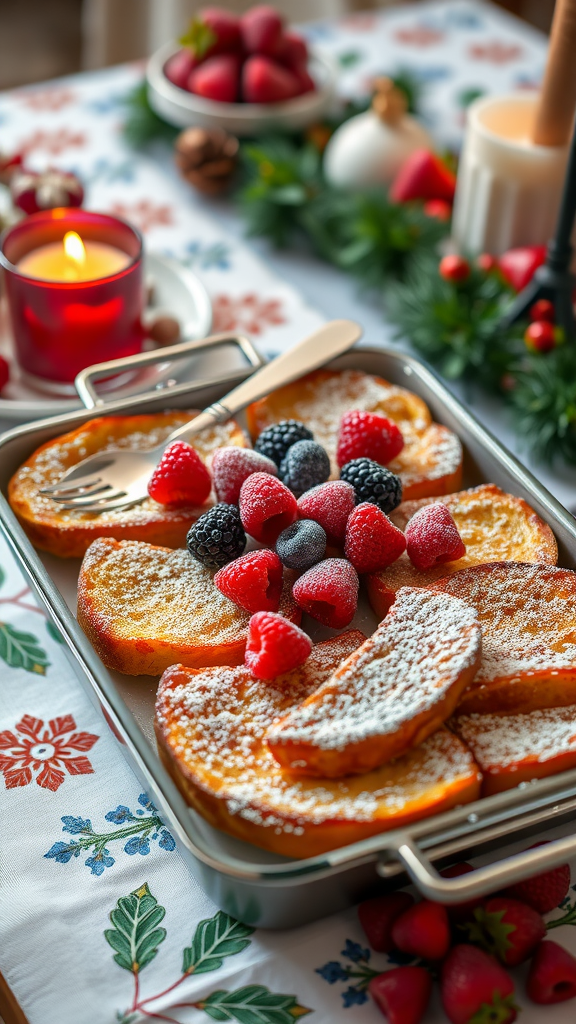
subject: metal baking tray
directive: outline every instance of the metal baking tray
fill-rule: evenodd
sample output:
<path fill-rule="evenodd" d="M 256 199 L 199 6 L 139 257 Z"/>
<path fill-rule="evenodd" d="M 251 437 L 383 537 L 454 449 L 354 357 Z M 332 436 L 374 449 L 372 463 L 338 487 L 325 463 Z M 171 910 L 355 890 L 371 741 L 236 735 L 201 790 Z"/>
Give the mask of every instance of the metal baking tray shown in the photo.
<path fill-rule="evenodd" d="M 536 782 L 309 859 L 295 860 L 279 857 L 215 830 L 187 805 L 158 758 L 152 728 L 156 680 L 145 677 L 134 679 L 106 670 L 74 618 L 79 561 L 62 560 L 34 551 L 11 511 L 5 497 L 10 476 L 39 445 L 89 420 L 96 409 L 110 414 L 129 414 L 175 408 L 202 408 L 219 399 L 261 363 L 261 358 L 245 338 L 222 335 L 193 344 L 197 352 L 196 381 L 127 400 L 103 404 L 90 383 L 111 366 L 86 374 L 81 394 L 94 407 L 15 428 L 0 438 L 0 523 L 24 572 L 60 632 L 78 678 L 106 720 L 122 752 L 160 809 L 191 871 L 214 902 L 230 914 L 260 927 L 291 927 L 334 912 L 379 889 L 396 886 L 408 874 L 423 894 L 447 903 L 489 892 L 562 862 L 576 852 L 576 832 L 532 850 L 502 857 L 501 846 L 571 821 L 576 810 L 576 770 Z M 527 501 L 553 529 L 559 545 L 559 565 L 576 568 L 576 521 L 537 480 L 500 445 L 421 362 L 395 351 L 361 346 L 328 365 L 338 368 L 358 368 L 410 388 L 426 401 L 435 419 L 459 434 L 465 449 L 465 487 L 489 481 Z M 492 862 L 463 877 L 446 880 L 440 877 L 435 866 L 467 853 L 490 853 Z"/>

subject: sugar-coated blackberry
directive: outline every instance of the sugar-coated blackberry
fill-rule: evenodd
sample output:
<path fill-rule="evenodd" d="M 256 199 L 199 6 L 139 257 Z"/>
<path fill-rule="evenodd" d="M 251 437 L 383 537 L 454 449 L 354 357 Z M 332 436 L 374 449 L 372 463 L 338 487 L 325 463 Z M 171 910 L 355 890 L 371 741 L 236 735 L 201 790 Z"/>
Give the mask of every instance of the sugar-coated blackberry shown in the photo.
<path fill-rule="evenodd" d="M 305 440 L 313 440 L 313 434 L 302 422 L 295 420 L 286 420 L 265 428 L 258 437 L 254 445 L 255 450 L 273 460 L 279 467 L 289 448 L 298 441 Z"/>
<path fill-rule="evenodd" d="M 300 440 L 290 447 L 280 464 L 279 475 L 283 483 L 298 497 L 310 489 L 326 481 L 330 474 L 330 460 L 324 448 L 319 444 L 311 440 Z"/>
<path fill-rule="evenodd" d="M 246 543 L 246 535 L 241 522 L 239 510 L 237 506 L 220 502 L 201 515 L 191 527 L 187 536 L 187 547 L 192 556 L 208 568 L 220 568 L 242 554 Z"/>
<path fill-rule="evenodd" d="M 376 504 L 384 513 L 388 514 L 398 507 L 402 500 L 402 483 L 400 478 L 385 467 L 367 458 L 359 458 L 350 461 L 341 468 L 341 478 L 355 487 L 356 503 L 369 502 Z"/>
<path fill-rule="evenodd" d="M 321 525 L 312 520 L 298 520 L 281 533 L 276 543 L 276 551 L 283 564 L 289 568 L 300 570 L 306 570 L 323 559 L 325 555 L 326 545 L 326 534 Z"/>

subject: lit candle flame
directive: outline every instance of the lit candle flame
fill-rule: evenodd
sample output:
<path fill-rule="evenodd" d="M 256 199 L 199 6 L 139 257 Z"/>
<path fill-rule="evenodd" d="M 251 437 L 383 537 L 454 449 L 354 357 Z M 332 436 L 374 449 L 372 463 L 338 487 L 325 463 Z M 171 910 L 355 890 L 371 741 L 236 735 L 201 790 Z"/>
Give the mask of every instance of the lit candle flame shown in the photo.
<path fill-rule="evenodd" d="M 85 247 L 79 235 L 73 231 L 69 231 L 64 235 L 63 242 L 65 252 L 68 259 L 72 261 L 75 266 L 79 268 L 83 266 L 86 260 L 86 252 Z"/>

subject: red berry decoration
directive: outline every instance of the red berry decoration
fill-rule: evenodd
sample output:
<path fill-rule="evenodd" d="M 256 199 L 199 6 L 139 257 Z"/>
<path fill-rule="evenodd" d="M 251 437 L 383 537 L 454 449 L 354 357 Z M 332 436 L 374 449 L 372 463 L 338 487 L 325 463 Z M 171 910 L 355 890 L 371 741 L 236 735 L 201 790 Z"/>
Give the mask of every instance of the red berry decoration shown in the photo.
<path fill-rule="evenodd" d="M 546 1005 L 567 1001 L 576 997 L 576 959 L 570 952 L 551 940 L 542 942 L 538 948 L 530 966 L 526 987 L 526 991 L 530 999 L 537 1004 Z"/>
<path fill-rule="evenodd" d="M 509 1024 L 517 1018 L 517 1007 L 514 1001 L 514 984 L 509 974 L 495 959 L 476 947 L 464 944 L 453 946 L 444 962 L 441 977 L 441 997 L 444 1010 L 451 1024 Z"/>
<path fill-rule="evenodd" d="M 348 625 L 354 616 L 357 606 L 359 583 L 358 575 L 352 565 L 344 559 L 329 558 L 312 567 L 297 580 L 293 588 L 293 597 L 299 607 L 324 625 L 337 629 L 341 629 Z"/>
<path fill-rule="evenodd" d="M 211 479 L 207 469 L 195 449 L 184 441 L 177 440 L 167 447 L 148 484 L 148 493 L 151 498 L 161 504 L 174 508 L 204 504 L 209 495 L 211 488 Z"/>
<path fill-rule="evenodd" d="M 283 18 L 275 8 L 269 5 L 258 5 L 249 9 L 240 20 L 240 27 L 245 50 L 250 54 L 263 54 L 275 57 L 280 55 L 282 51 L 283 35 Z"/>
<path fill-rule="evenodd" d="M 406 548 L 405 536 L 379 507 L 369 502 L 363 502 L 355 507 L 348 519 L 346 529 L 344 553 L 358 573 L 376 572 L 387 567 L 399 558 Z"/>
<path fill-rule="evenodd" d="M 81 183 L 74 174 L 56 170 L 48 170 L 41 173 L 25 171 L 14 173 L 10 180 L 10 191 L 13 204 L 27 214 L 31 214 L 43 210 L 61 207 L 79 207 L 82 203 L 84 196 L 84 191 Z"/>
<path fill-rule="evenodd" d="M 555 316 L 555 312 L 554 305 L 549 299 L 539 299 L 529 308 L 529 316 L 532 321 L 547 321 L 554 324 Z"/>
<path fill-rule="evenodd" d="M 377 952 L 390 953 L 394 948 L 391 932 L 393 924 L 397 918 L 414 904 L 414 899 L 408 892 L 398 891 L 364 901 L 358 906 L 358 917 L 370 946 Z"/>
<path fill-rule="evenodd" d="M 10 369 L 8 361 L 2 356 L 0 356 L 0 394 L 8 382 L 10 378 Z"/>
<path fill-rule="evenodd" d="M 534 352 L 547 353 L 554 349 L 557 343 L 557 330 L 552 323 L 543 320 L 532 322 L 527 328 L 524 334 L 524 340 L 527 348 Z"/>
<path fill-rule="evenodd" d="M 249 58 L 245 63 L 242 74 L 242 93 L 245 101 L 249 103 L 276 103 L 294 98 L 302 92 L 300 81 L 294 73 L 268 57 L 256 55 Z"/>
<path fill-rule="evenodd" d="M 297 626 L 281 615 L 268 611 L 260 611 L 252 615 L 249 623 L 245 657 L 245 665 L 252 675 L 259 679 L 272 679 L 294 669 L 305 662 L 312 649 L 312 642 L 309 636 Z"/>
<path fill-rule="evenodd" d="M 304 493 L 298 500 L 298 512 L 301 517 L 314 520 L 322 526 L 326 533 L 328 543 L 335 545 L 341 545 L 344 541 L 347 520 L 355 505 L 355 493 L 352 485 L 342 480 L 324 482 Z"/>
<path fill-rule="evenodd" d="M 283 583 L 283 567 L 278 554 L 267 549 L 246 553 L 219 570 L 214 577 L 214 584 L 223 594 L 236 604 L 252 614 L 261 611 L 277 612 L 279 606 Z"/>
<path fill-rule="evenodd" d="M 471 918 L 475 909 L 483 903 L 482 897 L 477 897 L 470 900 L 454 904 L 446 905 L 446 910 L 451 921 L 455 923 L 461 923 Z M 466 862 L 460 862 L 443 869 L 439 872 L 442 878 L 451 878 L 460 877 L 473 871 L 472 865 Z"/>
<path fill-rule="evenodd" d="M 497 896 L 489 899 L 474 911 L 474 922 L 465 926 L 469 940 L 494 955 L 504 964 L 511 967 L 516 966 L 528 959 L 546 934 L 546 927 L 541 915 L 532 908 L 518 900 L 504 896 Z"/>
<path fill-rule="evenodd" d="M 468 279 L 470 275 L 470 263 L 464 258 L 455 254 L 445 256 L 440 260 L 439 269 L 440 276 L 449 282 L 457 284 L 462 283 Z"/>
<path fill-rule="evenodd" d="M 172 84 L 182 89 L 186 89 L 189 77 L 193 69 L 198 63 L 197 59 L 190 50 L 186 48 L 182 48 L 169 59 L 163 69 L 165 75 Z"/>
<path fill-rule="evenodd" d="M 282 531 L 292 524 L 298 517 L 296 499 L 290 490 L 279 480 L 267 473 L 258 472 L 250 475 L 242 485 L 239 498 L 240 517 L 245 530 L 258 541 L 264 544 L 273 545 Z"/>
<path fill-rule="evenodd" d="M 547 249 L 545 245 L 520 247 L 509 250 L 498 258 L 498 266 L 505 280 L 517 291 L 521 291 L 529 283 L 538 267 L 544 263 Z"/>
<path fill-rule="evenodd" d="M 449 221 L 452 215 L 452 204 L 446 200 L 440 199 L 430 199 L 423 204 L 423 211 L 426 216 L 445 222 Z"/>
<path fill-rule="evenodd" d="M 506 890 L 506 894 L 527 904 L 541 914 L 548 913 L 557 907 L 566 896 L 570 888 L 571 876 L 569 864 L 565 864 L 515 884 Z M 540 842 L 532 845 L 529 849 L 548 844 Z"/>
<path fill-rule="evenodd" d="M 412 200 L 444 200 L 452 204 L 454 198 L 456 181 L 456 177 L 440 159 L 432 151 L 421 149 L 414 152 L 404 161 L 392 183 L 389 194 L 390 198 L 393 202 L 406 202 Z"/>
<path fill-rule="evenodd" d="M 428 1005 L 432 988 L 432 979 L 430 974 L 425 968 L 417 966 L 401 966 L 390 970 L 372 979 L 368 987 L 370 994 L 390 1024 L 420 1024 Z"/>
<path fill-rule="evenodd" d="M 456 560 L 464 556 L 466 549 L 451 513 L 445 505 L 439 502 L 425 506 L 417 511 L 409 521 L 405 530 L 406 548 L 409 557 L 416 569 L 424 571 L 438 564 Z"/>
<path fill-rule="evenodd" d="M 490 254 L 486 253 L 481 253 L 476 259 L 476 263 L 479 269 L 486 273 L 491 273 L 498 269 L 498 259 Z"/>
<path fill-rule="evenodd" d="M 240 58 L 233 54 L 225 54 L 208 58 L 192 70 L 187 83 L 187 87 L 190 92 L 211 100 L 230 103 L 236 102 L 239 94 L 240 76 Z"/>
<path fill-rule="evenodd" d="M 397 425 L 385 417 L 374 413 L 353 410 L 343 415 L 340 426 L 336 458 L 340 468 L 355 458 L 367 457 L 385 466 L 398 455 L 404 446 L 403 436 Z"/>
<path fill-rule="evenodd" d="M 215 450 L 212 457 L 211 468 L 214 488 L 219 501 L 231 504 L 238 504 L 241 487 L 244 482 L 252 473 L 259 472 L 266 473 L 273 476 L 277 476 L 277 467 L 273 461 L 253 450 L 236 446 L 226 446 Z"/>
<path fill-rule="evenodd" d="M 450 928 L 446 908 L 442 905 L 428 900 L 424 900 L 408 909 L 395 920 L 391 932 L 393 943 L 401 951 L 433 961 L 442 960 L 450 948 Z"/>
<path fill-rule="evenodd" d="M 14 173 L 20 170 L 23 164 L 23 155 L 20 153 L 7 154 L 0 151 L 0 183 L 8 185 Z"/>

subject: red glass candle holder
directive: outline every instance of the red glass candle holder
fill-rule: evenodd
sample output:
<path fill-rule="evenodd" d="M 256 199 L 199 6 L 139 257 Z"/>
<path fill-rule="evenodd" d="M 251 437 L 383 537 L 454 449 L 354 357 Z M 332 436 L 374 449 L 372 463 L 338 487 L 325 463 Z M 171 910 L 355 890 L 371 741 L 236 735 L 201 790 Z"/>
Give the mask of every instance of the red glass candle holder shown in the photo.
<path fill-rule="evenodd" d="M 141 350 L 143 338 L 142 315 L 144 293 L 141 234 L 126 222 L 116 217 L 75 208 L 59 208 L 32 214 L 4 232 L 0 239 L 0 264 L 3 268 L 16 356 L 23 371 L 40 386 L 54 392 L 71 393 L 76 373 L 92 364 L 116 358 L 124 358 Z M 110 275 L 93 280 L 75 282 L 46 280 L 29 276 L 19 271 L 18 262 L 30 252 L 48 243 L 62 241 L 68 231 L 75 231 L 83 241 L 92 240 L 106 243 L 126 253 L 130 259 L 124 268 Z"/>

